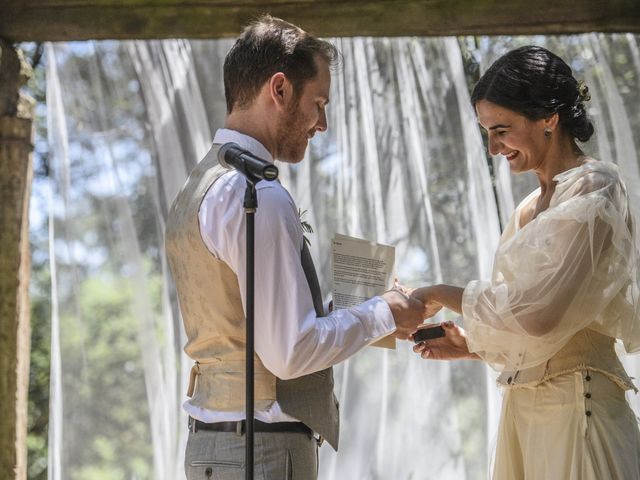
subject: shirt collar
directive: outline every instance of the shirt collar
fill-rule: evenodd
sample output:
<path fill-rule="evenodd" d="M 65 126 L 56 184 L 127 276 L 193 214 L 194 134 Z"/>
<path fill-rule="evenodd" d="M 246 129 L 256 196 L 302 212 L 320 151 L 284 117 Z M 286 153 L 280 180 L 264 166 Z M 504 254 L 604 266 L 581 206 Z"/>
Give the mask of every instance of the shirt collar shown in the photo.
<path fill-rule="evenodd" d="M 232 142 L 256 156 L 271 163 L 274 163 L 273 158 L 269 151 L 264 146 L 264 145 L 254 138 L 239 132 L 235 130 L 222 128 L 216 131 L 213 142 L 215 144 L 222 144 Z"/>

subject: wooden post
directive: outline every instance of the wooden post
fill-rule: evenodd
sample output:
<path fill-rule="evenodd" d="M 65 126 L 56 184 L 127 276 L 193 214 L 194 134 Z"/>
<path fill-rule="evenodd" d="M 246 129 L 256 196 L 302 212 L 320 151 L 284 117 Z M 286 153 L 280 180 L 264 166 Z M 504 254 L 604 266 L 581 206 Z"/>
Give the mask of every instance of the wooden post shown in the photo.
<path fill-rule="evenodd" d="M 28 292 L 30 267 L 30 259 L 28 229 L 28 210 L 32 176 L 32 163 L 31 159 L 33 131 L 32 127 L 33 101 L 19 94 L 19 89 L 31 73 L 20 52 L 10 44 L 0 40 L 0 137 L 0 413 L 0 478 L 10 480 L 26 480 L 27 451 L 26 445 L 27 423 L 27 402 L 30 348 L 30 313 Z"/>

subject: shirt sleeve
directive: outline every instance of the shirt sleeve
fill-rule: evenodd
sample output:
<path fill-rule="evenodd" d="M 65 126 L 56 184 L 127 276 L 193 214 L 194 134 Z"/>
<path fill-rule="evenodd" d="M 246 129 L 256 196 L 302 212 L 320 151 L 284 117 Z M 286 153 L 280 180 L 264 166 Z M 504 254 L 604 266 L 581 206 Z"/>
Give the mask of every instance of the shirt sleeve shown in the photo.
<path fill-rule="evenodd" d="M 267 369 L 282 379 L 294 378 L 326 368 L 344 360 L 375 340 L 394 331 L 395 325 L 390 309 L 382 298 L 375 297 L 354 308 L 334 311 L 323 317 L 316 317 L 311 294 L 301 262 L 303 236 L 296 207 L 288 193 L 280 185 L 261 182 L 258 186 L 258 207 L 255 219 L 255 350 Z M 228 195 L 221 200 L 213 189 L 207 195 L 199 213 L 201 236 L 211 252 L 226 262 L 237 275 L 243 303 L 246 307 L 246 263 L 245 256 L 246 244 L 245 221 L 242 205 L 243 188 L 235 184 Z"/>
<path fill-rule="evenodd" d="M 471 281 L 464 290 L 462 305 L 464 326 L 468 334 L 469 349 L 497 368 L 522 369 L 540 364 L 553 356 L 581 329 L 591 327 L 616 337 L 621 330 L 607 314 L 609 307 L 624 290 L 634 283 L 635 267 L 629 265 L 629 258 L 635 258 L 635 248 L 624 189 L 619 183 L 596 173 L 581 179 L 570 198 L 540 214 L 500 247 L 496 254 L 494 273 L 491 281 Z M 639 321 L 632 316 L 622 321 L 636 325 Z"/>

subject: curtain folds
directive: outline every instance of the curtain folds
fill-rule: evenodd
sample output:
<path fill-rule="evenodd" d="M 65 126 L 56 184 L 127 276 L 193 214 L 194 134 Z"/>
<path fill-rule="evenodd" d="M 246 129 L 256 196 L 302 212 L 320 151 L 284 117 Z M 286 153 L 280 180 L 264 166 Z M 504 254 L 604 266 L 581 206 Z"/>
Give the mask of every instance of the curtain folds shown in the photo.
<path fill-rule="evenodd" d="M 181 409 L 190 363 L 181 350 L 185 340 L 176 299 L 163 252 L 163 229 L 169 205 L 191 169 L 204 154 L 226 115 L 221 67 L 231 41 L 170 41 L 51 44 L 47 47 L 47 107 L 52 196 L 49 205 L 54 316 L 49 475 L 52 480 L 89 478 L 184 479 L 182 463 L 187 422 Z M 296 166 L 281 166 L 281 179 L 312 226 L 311 246 L 324 293 L 330 292 L 330 238 L 337 232 L 395 245 L 397 274 L 403 283 L 416 286 L 439 282 L 463 285 L 473 279 L 488 279 L 501 228 L 516 203 L 536 186 L 531 176 L 511 177 L 504 158 L 488 159 L 468 91 L 480 72 L 504 51 L 526 43 L 540 43 L 562 56 L 589 85 L 593 98 L 589 108 L 598 132 L 586 152 L 620 165 L 636 212 L 640 213 L 640 170 L 637 153 L 640 137 L 640 58 L 637 35 L 588 35 L 561 37 L 429 38 L 342 38 L 332 40 L 344 55 L 341 66 L 333 75 L 328 116 L 329 130 L 313 138 L 304 161 Z M 490 372 L 478 362 L 426 362 L 417 357 L 405 341 L 394 352 L 370 347 L 336 368 L 337 393 L 341 403 L 342 429 L 340 453 L 322 447 L 320 474 L 322 480 L 415 478 L 486 479 L 495 436 L 500 400 Z M 640 375 L 640 362 L 632 356 L 625 360 L 632 376 Z M 441 312 L 436 320 L 452 319 L 456 316 Z"/>

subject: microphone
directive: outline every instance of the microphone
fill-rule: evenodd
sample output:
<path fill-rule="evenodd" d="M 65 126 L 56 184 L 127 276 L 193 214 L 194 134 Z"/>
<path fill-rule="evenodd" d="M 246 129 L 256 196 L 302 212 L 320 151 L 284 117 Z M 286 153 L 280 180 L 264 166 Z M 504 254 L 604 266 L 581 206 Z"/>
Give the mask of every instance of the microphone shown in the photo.
<path fill-rule="evenodd" d="M 272 181 L 278 179 L 278 168 L 274 165 L 254 155 L 233 142 L 222 144 L 218 152 L 218 160 L 221 165 L 226 168 L 234 168 L 251 180 L 262 180 Z"/>

